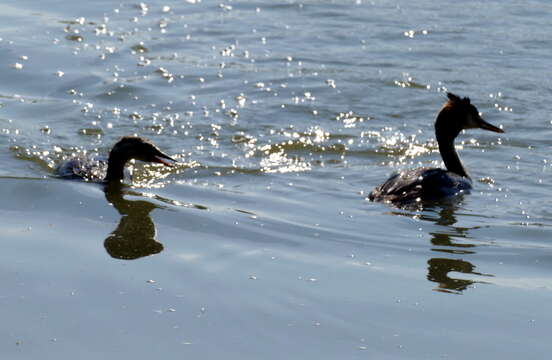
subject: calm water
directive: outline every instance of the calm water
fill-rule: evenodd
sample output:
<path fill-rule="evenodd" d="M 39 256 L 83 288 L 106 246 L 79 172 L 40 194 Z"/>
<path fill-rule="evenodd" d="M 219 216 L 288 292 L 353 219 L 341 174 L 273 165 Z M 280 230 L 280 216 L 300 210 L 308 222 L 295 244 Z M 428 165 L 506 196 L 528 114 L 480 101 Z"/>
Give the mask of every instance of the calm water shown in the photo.
<path fill-rule="evenodd" d="M 479 1 L 241 1 L 173 0 L 146 2 L 22 0 L 0 4 L 0 217 L 0 318 L 0 354 L 7 359 L 152 359 L 440 359 L 547 359 L 552 348 L 548 337 L 552 329 L 552 212 L 551 208 L 552 136 L 550 59 L 552 2 L 539 0 L 525 2 Z M 365 200 L 369 191 L 396 170 L 440 163 L 432 122 L 448 90 L 470 98 L 489 122 L 504 127 L 505 135 L 472 130 L 458 137 L 459 152 L 475 181 L 473 193 L 461 199 L 418 209 L 399 209 Z M 174 169 L 136 163 L 122 191 L 106 192 L 97 184 L 55 179 L 52 168 L 65 157 L 105 155 L 120 136 L 132 134 L 146 136 L 181 163 Z"/>

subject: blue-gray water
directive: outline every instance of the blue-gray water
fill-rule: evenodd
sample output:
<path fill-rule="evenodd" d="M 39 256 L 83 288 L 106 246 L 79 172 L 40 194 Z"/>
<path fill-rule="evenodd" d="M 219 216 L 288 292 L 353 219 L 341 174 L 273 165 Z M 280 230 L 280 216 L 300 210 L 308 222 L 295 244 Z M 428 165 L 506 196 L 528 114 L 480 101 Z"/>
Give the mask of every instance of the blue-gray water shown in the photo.
<path fill-rule="evenodd" d="M 0 247 L 0 354 L 3 359 L 183 359 L 466 359 L 548 359 L 551 351 L 552 249 L 551 172 L 552 137 L 550 57 L 552 3 L 542 0 L 519 2 L 487 1 L 242 1 L 172 0 L 149 2 L 22 0 L 0 4 Z M 412 210 L 366 201 L 368 192 L 395 171 L 423 165 L 441 166 L 433 131 L 433 120 L 448 90 L 470 98 L 488 121 L 504 128 L 505 134 L 471 130 L 458 137 L 459 152 L 474 180 L 474 191 L 458 201 Z M 120 136 L 131 134 L 146 136 L 181 163 L 173 169 L 137 163 L 122 193 L 105 193 L 99 184 L 55 179 L 53 169 L 60 160 L 76 155 L 105 155 Z"/>

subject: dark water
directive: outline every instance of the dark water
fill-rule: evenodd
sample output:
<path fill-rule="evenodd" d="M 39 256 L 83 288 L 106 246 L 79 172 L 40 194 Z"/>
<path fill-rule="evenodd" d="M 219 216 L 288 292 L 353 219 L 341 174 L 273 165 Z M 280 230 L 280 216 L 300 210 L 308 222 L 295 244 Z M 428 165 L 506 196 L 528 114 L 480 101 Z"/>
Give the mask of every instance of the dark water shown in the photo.
<path fill-rule="evenodd" d="M 187 358 L 208 359 L 462 359 L 466 358 L 547 359 L 550 351 L 552 283 L 552 212 L 549 208 L 552 142 L 550 56 L 552 3 L 543 0 L 526 2 L 334 1 L 173 1 L 138 3 L 24 0 L 0 5 L 0 214 L 2 218 L 0 268 L 0 354 L 7 359 Z M 458 137 L 459 151 L 474 180 L 474 191 L 463 198 L 418 209 L 399 209 L 365 200 L 369 191 L 395 171 L 418 166 L 441 166 L 433 131 L 433 120 L 448 90 L 470 98 L 489 122 L 504 127 L 505 135 L 472 130 Z M 98 184 L 55 179 L 53 169 L 60 160 L 74 156 L 105 155 L 120 136 L 132 134 L 147 137 L 181 163 L 175 168 L 136 164 L 125 188 L 107 192 Z"/>

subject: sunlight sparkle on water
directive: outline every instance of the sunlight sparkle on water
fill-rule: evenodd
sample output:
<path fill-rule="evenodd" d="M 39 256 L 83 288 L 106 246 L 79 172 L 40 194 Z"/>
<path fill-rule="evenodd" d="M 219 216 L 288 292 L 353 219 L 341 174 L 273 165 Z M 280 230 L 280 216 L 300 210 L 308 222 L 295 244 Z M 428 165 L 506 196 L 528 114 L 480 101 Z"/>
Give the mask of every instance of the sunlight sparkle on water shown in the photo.
<path fill-rule="evenodd" d="M 263 172 L 270 173 L 282 173 L 297 172 L 308 171 L 312 169 L 309 163 L 303 161 L 298 158 L 289 158 L 283 150 L 277 153 L 272 153 L 267 157 L 264 158 L 259 162 Z"/>

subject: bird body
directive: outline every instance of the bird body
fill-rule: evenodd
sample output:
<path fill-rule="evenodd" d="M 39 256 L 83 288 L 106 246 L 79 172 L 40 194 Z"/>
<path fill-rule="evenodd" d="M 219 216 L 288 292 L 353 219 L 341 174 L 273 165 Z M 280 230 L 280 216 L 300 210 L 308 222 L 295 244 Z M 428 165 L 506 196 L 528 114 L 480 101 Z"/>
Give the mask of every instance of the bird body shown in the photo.
<path fill-rule="evenodd" d="M 423 167 L 415 169 L 407 170 L 393 175 L 384 183 L 380 186 L 375 188 L 369 195 L 369 200 L 376 201 L 386 201 L 394 203 L 406 203 L 424 200 L 436 200 L 456 195 L 462 193 L 469 193 L 472 187 L 472 180 L 468 177 L 464 177 L 444 169 Z"/>
<path fill-rule="evenodd" d="M 56 167 L 55 172 L 57 176 L 67 179 L 84 180 L 94 182 L 102 182 L 105 177 L 108 163 L 106 158 L 101 159 L 97 158 L 84 158 L 81 157 L 77 158 L 73 158 L 62 162 Z"/>

